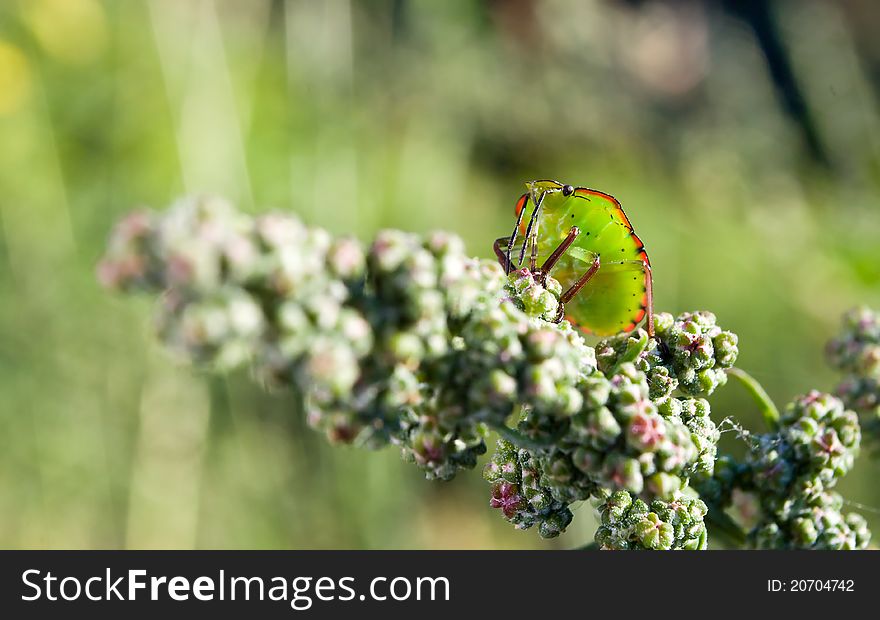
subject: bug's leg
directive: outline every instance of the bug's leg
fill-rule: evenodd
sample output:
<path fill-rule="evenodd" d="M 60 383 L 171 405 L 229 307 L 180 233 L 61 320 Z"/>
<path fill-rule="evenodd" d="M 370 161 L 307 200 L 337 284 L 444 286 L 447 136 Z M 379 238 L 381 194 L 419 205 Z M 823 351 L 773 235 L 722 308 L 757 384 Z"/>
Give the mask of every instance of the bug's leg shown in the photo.
<path fill-rule="evenodd" d="M 537 207 L 533 211 L 528 224 L 523 245 L 518 258 L 518 267 L 521 268 L 524 260 L 526 251 L 531 241 L 532 229 L 537 216 Z"/>
<path fill-rule="evenodd" d="M 572 226 L 567 236 L 551 254 L 545 261 L 540 268 L 541 274 L 546 277 L 558 261 L 573 243 L 581 232 L 577 226 Z"/>
<path fill-rule="evenodd" d="M 509 274 L 510 260 L 510 237 L 502 237 L 495 240 L 493 244 L 493 250 L 495 253 L 499 264 L 504 268 L 506 273 Z M 502 246 L 507 246 L 507 250 L 505 251 Z"/>
<path fill-rule="evenodd" d="M 653 299 L 653 281 L 652 270 L 649 264 L 643 261 L 642 263 L 646 278 L 646 324 L 648 336 L 652 338 L 654 337 L 654 322 Z"/>
<path fill-rule="evenodd" d="M 561 295 L 560 300 L 562 304 L 568 303 L 589 281 L 598 271 L 600 267 L 600 259 L 597 254 L 589 268 L 572 286 Z"/>
<path fill-rule="evenodd" d="M 506 274 L 509 274 L 512 266 L 511 255 L 515 244 L 528 202 L 529 194 L 525 193 L 517 200 L 517 217 L 515 225 L 509 238 L 507 238 L 506 259 L 502 265 L 505 269 Z M 498 251 L 496 248 L 496 255 Z"/>
<path fill-rule="evenodd" d="M 642 260 L 627 260 L 625 261 L 612 261 L 604 265 L 630 265 L 635 269 L 641 270 L 645 276 L 645 304 L 646 330 L 649 337 L 655 336 L 654 327 L 653 294 L 653 284 L 652 269 L 649 263 Z"/>
<path fill-rule="evenodd" d="M 535 272 L 537 269 L 538 247 L 538 242 L 540 222 L 540 214 L 542 210 L 543 200 L 547 193 L 543 191 L 536 205 L 536 211 L 538 215 L 534 217 L 534 227 L 532 232 L 531 241 L 530 271 Z"/>
<path fill-rule="evenodd" d="M 543 201 L 546 192 L 542 192 L 540 196 L 536 201 L 533 195 L 532 199 L 535 205 L 526 230 L 525 241 L 520 253 L 518 263 L 521 268 L 524 260 L 527 247 L 532 245 L 532 253 L 536 259 L 537 247 L 536 249 L 537 239 L 537 224 Z M 536 268 L 532 265 L 532 269 Z"/>
<path fill-rule="evenodd" d="M 530 271 L 534 273 L 537 269 L 538 239 L 538 232 L 540 224 L 540 219 L 536 219 L 533 234 L 531 246 L 531 252 L 529 266 Z"/>
<path fill-rule="evenodd" d="M 598 254 L 593 260 L 589 269 L 570 287 L 560 296 L 557 314 L 554 319 L 554 323 L 560 323 L 563 319 L 565 315 L 565 304 L 569 302 L 589 281 L 598 271 L 600 267 L 600 259 Z M 553 254 L 545 263 L 545 266 L 552 258 L 554 264 L 564 252 L 573 242 L 579 233 L 578 227 L 572 227 L 568 235 Z"/>

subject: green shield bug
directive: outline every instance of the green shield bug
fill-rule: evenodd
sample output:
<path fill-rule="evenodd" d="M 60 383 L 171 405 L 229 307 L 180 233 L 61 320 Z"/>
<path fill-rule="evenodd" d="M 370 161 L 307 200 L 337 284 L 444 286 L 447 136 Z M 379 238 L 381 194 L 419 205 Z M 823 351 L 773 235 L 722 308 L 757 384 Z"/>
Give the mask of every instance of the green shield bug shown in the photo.
<path fill-rule="evenodd" d="M 526 184 L 528 190 L 516 202 L 516 224 L 510 236 L 496 239 L 494 249 L 499 261 L 508 273 L 513 269 L 514 257 L 518 248 L 517 267 L 521 268 L 528 252 L 530 271 L 540 277 L 550 274 L 568 288 L 562 293 L 558 321 L 564 317 L 587 332 L 600 336 L 632 331 L 645 318 L 648 335 L 653 335 L 653 302 L 651 265 L 643 243 L 636 234 L 620 203 L 614 197 L 596 190 L 564 184 L 550 180 L 536 180 Z M 530 204 L 533 208 L 527 223 L 523 220 Z"/>

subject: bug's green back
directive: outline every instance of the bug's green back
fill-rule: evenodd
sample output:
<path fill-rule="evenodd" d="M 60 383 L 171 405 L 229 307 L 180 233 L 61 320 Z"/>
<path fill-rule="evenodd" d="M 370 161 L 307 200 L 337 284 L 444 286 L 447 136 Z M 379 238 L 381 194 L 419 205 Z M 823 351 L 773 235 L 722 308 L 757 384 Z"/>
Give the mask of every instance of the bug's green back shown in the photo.
<path fill-rule="evenodd" d="M 632 330 L 644 317 L 647 311 L 650 264 L 642 242 L 634 232 L 619 202 L 610 195 L 586 188 L 576 188 L 569 197 L 562 193 L 562 185 L 554 181 L 537 181 L 528 184 L 530 191 L 539 196 L 541 192 L 546 192 L 542 205 L 538 242 L 540 265 L 568 234 L 571 226 L 577 226 L 581 233 L 553 270 L 553 276 L 567 288 L 588 270 L 597 255 L 601 261 L 599 270 L 579 293 L 566 304 L 566 317 L 588 332 L 601 336 Z"/>

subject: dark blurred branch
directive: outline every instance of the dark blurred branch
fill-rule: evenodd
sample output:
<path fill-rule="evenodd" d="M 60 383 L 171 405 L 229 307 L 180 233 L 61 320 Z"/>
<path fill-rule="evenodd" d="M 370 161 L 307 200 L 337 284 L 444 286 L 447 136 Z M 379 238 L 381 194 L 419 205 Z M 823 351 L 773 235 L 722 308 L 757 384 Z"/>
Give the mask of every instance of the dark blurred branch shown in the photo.
<path fill-rule="evenodd" d="M 831 161 L 817 129 L 811 112 L 805 100 L 780 33 L 769 2 L 758 0 L 751 2 L 738 2 L 734 0 L 724 0 L 723 5 L 728 12 L 748 25 L 753 32 L 760 49 L 765 59 L 777 94 L 784 109 L 799 129 L 810 157 L 816 163 L 827 168 L 831 168 Z"/>

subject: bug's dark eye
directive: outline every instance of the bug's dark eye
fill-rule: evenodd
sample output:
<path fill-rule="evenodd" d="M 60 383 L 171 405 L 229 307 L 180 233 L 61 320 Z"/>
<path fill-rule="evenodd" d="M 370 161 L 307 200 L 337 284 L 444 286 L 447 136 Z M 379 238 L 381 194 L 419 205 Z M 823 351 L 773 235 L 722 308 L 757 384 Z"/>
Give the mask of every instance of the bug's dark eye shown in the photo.
<path fill-rule="evenodd" d="M 569 196 L 573 193 L 574 189 L 572 185 L 566 185 L 562 188 L 562 192 L 564 196 Z"/>

